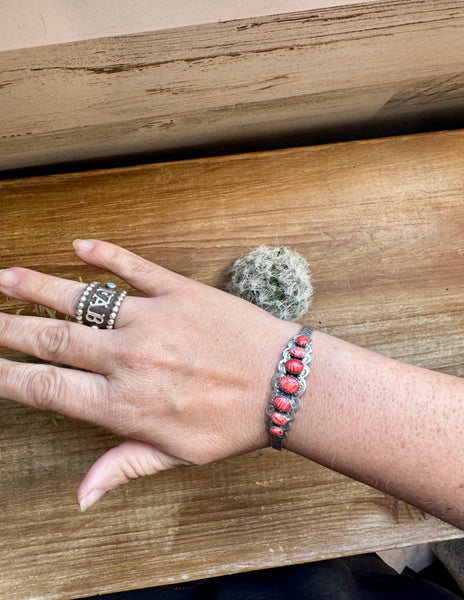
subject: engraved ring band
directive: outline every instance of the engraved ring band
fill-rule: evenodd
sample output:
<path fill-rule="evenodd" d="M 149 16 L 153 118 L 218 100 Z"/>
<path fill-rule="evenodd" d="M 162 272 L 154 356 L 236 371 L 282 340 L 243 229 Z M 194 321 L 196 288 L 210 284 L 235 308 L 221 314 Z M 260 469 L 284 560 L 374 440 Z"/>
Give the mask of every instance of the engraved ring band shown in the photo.
<path fill-rule="evenodd" d="M 78 323 L 97 329 L 113 329 L 120 306 L 127 293 L 126 291 L 120 291 L 114 283 L 108 282 L 104 285 L 95 281 L 86 286 L 78 302 L 75 316 Z"/>

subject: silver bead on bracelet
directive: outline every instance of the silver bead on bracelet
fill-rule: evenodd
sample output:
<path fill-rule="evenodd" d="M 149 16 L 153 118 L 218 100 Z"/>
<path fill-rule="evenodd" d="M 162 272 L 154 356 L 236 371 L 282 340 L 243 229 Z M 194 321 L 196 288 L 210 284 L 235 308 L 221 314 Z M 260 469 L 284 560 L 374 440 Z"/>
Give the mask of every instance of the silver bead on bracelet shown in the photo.
<path fill-rule="evenodd" d="M 305 326 L 300 331 L 289 343 L 283 354 L 283 358 L 278 365 L 278 371 L 272 380 L 272 391 L 266 412 L 267 418 L 266 422 L 267 430 L 271 437 L 272 447 L 278 450 L 282 450 L 282 444 L 287 435 L 296 413 L 300 405 L 300 398 L 306 388 L 305 378 L 309 372 L 309 364 L 311 360 L 312 344 L 311 336 L 313 332 L 312 326 Z"/>

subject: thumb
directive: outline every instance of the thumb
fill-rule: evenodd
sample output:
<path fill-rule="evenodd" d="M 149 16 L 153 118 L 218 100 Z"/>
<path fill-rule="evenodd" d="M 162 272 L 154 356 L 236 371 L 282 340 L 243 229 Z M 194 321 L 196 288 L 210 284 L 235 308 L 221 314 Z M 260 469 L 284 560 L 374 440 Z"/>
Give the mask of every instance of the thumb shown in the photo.
<path fill-rule="evenodd" d="M 153 474 L 186 463 L 179 459 L 164 453 L 150 444 L 134 440 L 129 440 L 110 450 L 100 457 L 92 466 L 79 486 L 77 493 L 77 499 L 82 512 L 97 502 L 107 491 L 112 490 L 132 479 L 136 479 L 140 477 Z"/>

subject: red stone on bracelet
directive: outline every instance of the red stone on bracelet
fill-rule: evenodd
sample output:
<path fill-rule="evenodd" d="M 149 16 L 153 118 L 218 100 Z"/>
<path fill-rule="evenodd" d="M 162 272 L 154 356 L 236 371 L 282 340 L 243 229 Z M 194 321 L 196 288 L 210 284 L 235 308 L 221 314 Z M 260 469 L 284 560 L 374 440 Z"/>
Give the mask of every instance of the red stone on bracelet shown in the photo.
<path fill-rule="evenodd" d="M 273 380 L 273 392 L 270 399 L 267 414 L 267 430 L 271 436 L 273 448 L 281 450 L 283 440 L 287 435 L 295 413 L 299 405 L 299 399 L 305 388 L 304 378 L 308 373 L 308 366 L 311 359 L 311 341 L 312 327 L 304 327 L 298 336 L 294 337 L 289 343 L 283 354 L 284 358 L 279 362 L 278 371 Z"/>
<path fill-rule="evenodd" d="M 303 363 L 299 360 L 294 359 L 290 359 L 285 363 L 285 367 L 287 371 L 293 374 L 298 374 L 302 372 L 304 367 Z"/>
<path fill-rule="evenodd" d="M 274 405 L 279 411 L 283 412 L 287 412 L 291 407 L 291 402 L 286 398 L 282 396 L 275 396 L 273 400 Z"/>
<path fill-rule="evenodd" d="M 282 436 L 283 432 L 283 430 L 279 427 L 275 426 L 271 426 L 273 427 L 270 427 L 269 432 L 272 436 L 278 437 Z"/>
<path fill-rule="evenodd" d="M 294 394 L 299 390 L 300 386 L 300 385 L 297 379 L 293 377 L 289 376 L 286 376 L 281 379 L 279 384 L 282 390 L 287 393 L 290 394 Z"/>
<path fill-rule="evenodd" d="M 274 412 L 271 416 L 271 420 L 272 420 L 274 424 L 281 426 L 285 425 L 287 423 L 287 419 L 284 415 L 280 413 Z"/>
<path fill-rule="evenodd" d="M 294 358 L 301 359 L 305 357 L 305 352 L 304 348 L 298 346 L 294 346 L 296 347 L 291 348 L 289 352 L 292 357 Z"/>

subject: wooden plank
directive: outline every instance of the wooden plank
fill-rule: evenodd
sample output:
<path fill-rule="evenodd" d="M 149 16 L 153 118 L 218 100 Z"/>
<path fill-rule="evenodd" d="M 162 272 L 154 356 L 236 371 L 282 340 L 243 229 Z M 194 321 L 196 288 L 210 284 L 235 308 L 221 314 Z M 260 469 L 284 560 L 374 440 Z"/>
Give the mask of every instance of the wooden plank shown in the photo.
<path fill-rule="evenodd" d="M 174 29 L 0 53 L 0 170 L 136 153 L 152 153 L 188 147 L 227 144 L 280 136 L 307 133 L 341 125 L 362 127 L 389 124 L 395 119 L 433 118 L 458 114 L 463 109 L 464 5 L 463 0 L 390 0 Z"/>
<path fill-rule="evenodd" d="M 28 0 L 26 4 L 13 0 L 2 0 L 0 8 L 0 51 L 25 48 L 119 35 L 131 34 L 164 29 L 262 16 L 351 4 L 358 4 L 360 0 L 254 0 L 250 3 L 246 0 L 236 0 L 232 3 L 209 0 L 178 0 L 169 3 L 164 0 L 132 0 L 129 4 L 123 0 L 86 0 L 82 3 L 77 3 L 73 0 L 61 0 L 58 11 L 55 0 Z"/>
<path fill-rule="evenodd" d="M 260 244 L 286 244 L 300 251 L 310 262 L 316 290 L 314 304 L 304 321 L 315 324 L 319 329 L 408 362 L 463 376 L 464 220 L 464 130 L 98 171 L 1 181 L 0 266 L 22 265 L 70 278 L 82 277 L 86 281 L 103 276 L 93 267 L 80 264 L 71 250 L 72 238 L 94 236 L 116 242 L 167 267 L 215 286 L 224 283 L 224 272 L 236 257 Z M 75 490 L 92 461 L 119 440 L 101 429 L 2 400 L 0 404 L 0 504 L 2 508 L 0 598 L 66 600 L 89 595 L 295 563 L 461 536 L 462 532 L 380 492 L 289 453 L 278 454 L 269 449 L 200 467 L 181 468 L 136 482 L 112 493 L 83 515 L 75 503 Z M 27 307 L 17 301 L 0 298 L 0 309 L 13 312 Z"/>

